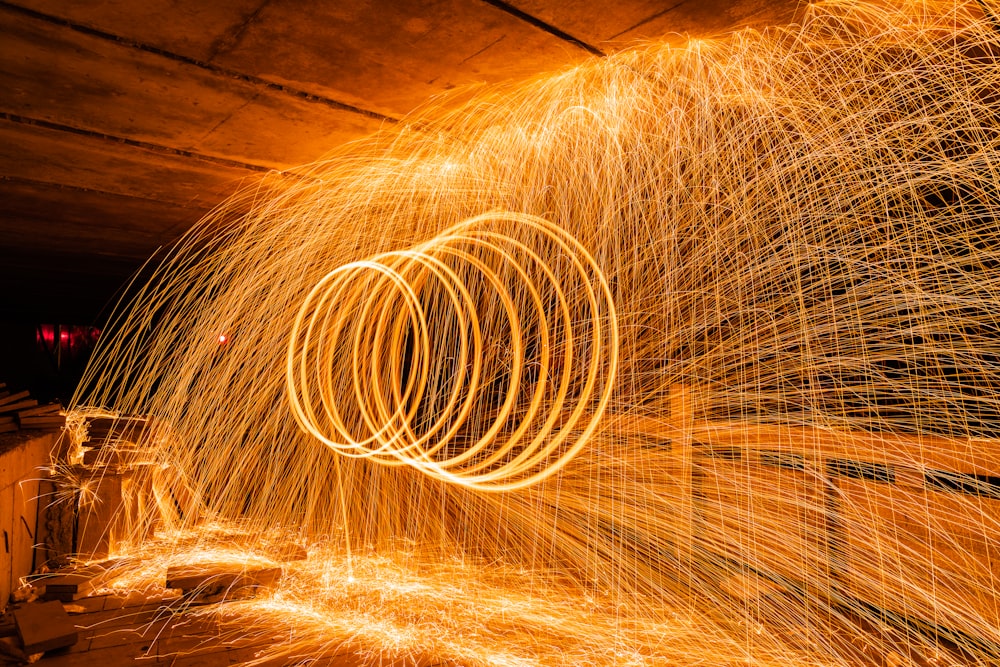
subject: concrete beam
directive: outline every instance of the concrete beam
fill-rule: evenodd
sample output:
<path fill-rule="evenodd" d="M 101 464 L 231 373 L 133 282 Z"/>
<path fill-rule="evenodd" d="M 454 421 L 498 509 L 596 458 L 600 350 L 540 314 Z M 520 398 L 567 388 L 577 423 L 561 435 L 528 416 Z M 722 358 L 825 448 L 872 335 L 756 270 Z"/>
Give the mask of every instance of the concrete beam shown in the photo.
<path fill-rule="evenodd" d="M 81 32 L 0 6 L 0 84 L 7 92 L 0 101 L 0 112 L 91 132 L 273 168 L 286 168 L 318 157 L 332 147 L 378 128 L 379 120 L 283 91 L 276 87 L 241 79 Z"/>

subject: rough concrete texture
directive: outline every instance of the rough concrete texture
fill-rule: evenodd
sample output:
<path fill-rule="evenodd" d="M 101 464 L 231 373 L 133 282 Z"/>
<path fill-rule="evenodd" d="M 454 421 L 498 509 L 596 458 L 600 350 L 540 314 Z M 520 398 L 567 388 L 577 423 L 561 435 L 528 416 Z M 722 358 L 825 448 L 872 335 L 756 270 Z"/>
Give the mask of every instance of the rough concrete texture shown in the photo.
<path fill-rule="evenodd" d="M 38 525 L 39 481 L 44 475 L 42 468 L 47 465 L 56 437 L 56 433 L 41 433 L 37 431 L 24 431 L 17 433 L 0 436 L 0 574 L 0 609 L 6 604 L 11 592 L 20 585 L 20 578 L 30 574 L 34 568 L 35 540 Z"/>
<path fill-rule="evenodd" d="M 465 84 L 521 77 L 556 68 L 668 33 L 707 34 L 751 24 L 786 21 L 799 4 L 793 0 L 516 0 L 355 1 L 229 0 L 207 3 L 191 0 L 107 1 L 29 0 L 25 3 L 0 3 L 0 167 L 0 279 L 9 285 L 6 318 L 90 322 L 121 282 L 159 246 L 167 244 L 233 191 L 272 169 L 290 170 L 400 117 L 435 94 Z"/>

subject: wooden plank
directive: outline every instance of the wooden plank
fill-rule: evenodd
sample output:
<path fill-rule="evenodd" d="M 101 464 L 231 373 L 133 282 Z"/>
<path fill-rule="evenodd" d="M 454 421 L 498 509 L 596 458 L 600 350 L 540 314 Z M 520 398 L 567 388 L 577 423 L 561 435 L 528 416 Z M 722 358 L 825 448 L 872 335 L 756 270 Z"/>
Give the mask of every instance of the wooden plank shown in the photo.
<path fill-rule="evenodd" d="M 828 520 L 822 478 L 813 471 L 763 465 L 758 458 L 743 457 L 733 460 L 698 457 L 699 482 L 696 505 L 698 517 L 697 543 L 704 551 L 734 563 L 744 564 L 776 581 L 786 580 L 816 596 L 827 596 L 830 589 L 830 570 L 826 535 Z"/>
<path fill-rule="evenodd" d="M 671 387 L 669 397 L 670 423 L 677 435 L 672 438 L 672 453 L 676 456 L 679 468 L 677 480 L 676 499 L 677 511 L 679 519 L 679 529 L 676 537 L 678 560 L 682 563 L 690 563 L 692 555 L 692 542 L 694 533 L 693 468 L 692 431 L 694 416 L 691 393 L 686 385 L 675 385 Z"/>
<path fill-rule="evenodd" d="M 77 642 L 78 636 L 76 628 L 59 601 L 28 604 L 15 610 L 14 615 L 19 637 L 27 654 L 32 654 L 69 646 Z"/>
<path fill-rule="evenodd" d="M 1000 501 L 929 491 L 909 489 L 892 484 L 838 478 L 838 526 L 844 539 L 842 586 L 853 597 L 912 619 L 917 619 L 984 638 L 1000 636 L 1000 523 Z"/>
<path fill-rule="evenodd" d="M 18 412 L 18 416 L 19 418 L 57 413 L 63 409 L 60 403 L 56 402 L 37 406 L 37 407 L 25 409 Z"/>
<path fill-rule="evenodd" d="M 182 590 L 186 593 L 197 590 L 212 593 L 223 591 L 235 592 L 244 589 L 268 588 L 276 584 L 282 575 L 282 567 L 245 568 L 229 563 L 205 563 L 200 564 L 173 566 L 169 567 L 166 575 L 165 588 Z"/>
<path fill-rule="evenodd" d="M 37 405 L 38 401 L 34 399 L 27 399 L 16 402 L 0 405 L 0 413 L 14 413 L 21 409 L 33 407 Z"/>
<path fill-rule="evenodd" d="M 19 421 L 21 428 L 28 429 L 32 428 L 39 429 L 52 429 L 65 427 L 66 421 L 66 417 L 57 415 L 55 416 L 35 416 L 20 418 Z"/>
<path fill-rule="evenodd" d="M 105 579 L 109 572 L 121 564 L 124 559 L 114 559 L 99 563 L 95 563 L 83 568 L 57 572 L 42 577 L 36 580 L 35 584 L 44 587 L 44 594 L 47 599 L 55 599 L 67 602 L 88 594 Z"/>
<path fill-rule="evenodd" d="M 136 610 L 156 608 L 161 611 L 172 608 L 183 597 L 179 592 L 167 590 L 150 596 L 146 592 L 139 590 L 134 590 L 121 595 L 109 595 L 104 606 L 105 611 L 112 611 L 120 609 Z"/>
<path fill-rule="evenodd" d="M 107 594 L 84 597 L 69 603 L 64 603 L 64 607 L 70 616 L 79 615 L 83 615 L 103 611 L 105 603 L 108 597 Z"/>
<path fill-rule="evenodd" d="M 31 392 L 24 390 L 19 392 L 8 395 L 0 400 L 0 408 L 6 408 L 10 404 L 20 401 L 29 397 Z"/>
<path fill-rule="evenodd" d="M 751 425 L 728 422 L 699 422 L 693 426 L 693 436 L 696 442 L 711 447 L 729 447 L 741 449 L 764 449 L 801 455 L 810 459 L 833 458 L 942 469 L 973 474 L 1000 474 L 1000 441 L 995 440 L 892 434 L 880 434 L 810 427 L 777 425 Z"/>

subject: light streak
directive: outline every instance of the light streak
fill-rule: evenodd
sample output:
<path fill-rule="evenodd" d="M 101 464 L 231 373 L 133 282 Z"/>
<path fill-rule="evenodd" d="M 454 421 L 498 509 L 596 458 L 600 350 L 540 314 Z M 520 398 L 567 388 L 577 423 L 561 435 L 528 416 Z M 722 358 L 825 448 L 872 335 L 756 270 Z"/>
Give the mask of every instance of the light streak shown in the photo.
<path fill-rule="evenodd" d="M 286 372 L 289 403 L 299 425 L 336 452 L 389 465 L 403 463 L 443 480 L 481 491 L 512 491 L 536 484 L 562 469 L 586 444 L 605 413 L 614 383 L 619 343 L 616 315 L 608 283 L 591 254 L 559 227 L 541 218 L 511 213 L 477 215 L 411 250 L 390 252 L 346 265 L 326 275 L 308 294 L 292 326 Z M 427 394 L 429 369 L 434 356 L 452 352 L 444 338 L 456 332 L 430 331 L 428 313 L 418 292 L 448 298 L 460 341 L 447 378 L 451 386 L 445 406 L 431 405 L 434 422 L 419 436 L 413 422 Z M 484 380 L 483 339 L 478 313 L 496 302 L 503 303 L 513 355 L 508 375 Z M 560 279 L 544 257 L 514 236 L 490 231 L 489 222 L 517 223 L 520 234 L 528 230 L 566 265 L 567 277 Z M 507 387 L 493 423 L 467 425 L 474 406 L 488 402 L 484 386 L 500 380 Z M 408 378 L 401 375 L 403 341 L 407 331 L 414 338 Z M 476 280 L 492 289 L 473 298 L 469 283 Z M 460 432 L 469 443 L 458 452 L 447 453 Z M 349 383 L 335 372 L 338 363 L 352 368 Z M 349 426 L 342 415 L 347 406 L 361 418 Z M 529 302 L 518 307 L 510 288 L 529 297 Z M 566 398 L 572 381 L 582 384 L 569 404 Z M 574 356 L 582 346 L 591 349 L 582 365 Z M 530 394 L 530 403 L 516 419 L 511 412 L 526 400 Z M 521 377 L 528 363 L 533 363 L 534 379 Z M 531 322 L 536 332 L 527 340 L 523 322 Z M 554 306 L 543 302 L 543 286 L 556 302 Z M 512 274 L 516 284 L 507 286 L 502 273 Z M 351 356 L 343 355 L 340 347 L 350 342 Z M 574 367 L 582 367 L 582 379 L 572 377 Z M 552 359 L 551 349 L 562 349 L 561 358 Z M 353 330 L 353 337 L 340 338 L 343 329 Z M 526 352 L 530 345 L 537 350 L 532 360 Z M 557 319 L 550 322 L 548 310 L 556 311 Z M 548 284 L 537 286 L 533 274 Z"/>
<path fill-rule="evenodd" d="M 368 661 L 424 654 L 464 664 L 687 664 L 832 665 L 949 659 L 949 642 L 982 662 L 994 661 L 1000 613 L 1000 512 L 993 491 L 1000 423 L 1000 102 L 1000 31 L 977 2 L 813 3 L 799 25 L 672 46 L 648 45 L 537 79 L 465 94 L 314 164 L 309 179 L 264 184 L 216 211 L 190 233 L 102 340 L 75 403 L 155 416 L 159 425 L 134 450 L 161 471 L 153 490 L 177 511 L 154 538 L 139 534 L 119 545 L 151 572 L 170 559 L 235 549 L 254 554 L 277 535 L 310 546 L 310 560 L 289 566 L 274 595 L 222 605 L 236 633 L 251 625 L 289 629 L 269 654 L 304 660 L 350 647 Z M 236 332 L 222 350 L 210 332 Z"/>

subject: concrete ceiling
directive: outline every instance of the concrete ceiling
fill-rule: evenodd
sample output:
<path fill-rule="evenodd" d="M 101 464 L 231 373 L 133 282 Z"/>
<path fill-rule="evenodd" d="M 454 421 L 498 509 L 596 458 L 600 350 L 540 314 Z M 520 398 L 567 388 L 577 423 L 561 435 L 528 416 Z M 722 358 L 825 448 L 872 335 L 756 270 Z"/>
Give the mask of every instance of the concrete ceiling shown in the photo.
<path fill-rule="evenodd" d="M 786 22 L 796 11 L 796 0 L 310 0 L 101 0 L 24 0 L 16 4 L 0 0 L 0 287 L 3 297 L 0 319 L 92 324 L 127 277 L 159 247 L 168 244 L 240 185 L 249 183 L 271 169 L 291 171 L 339 144 L 393 123 L 434 94 L 465 84 L 526 76 L 608 53 L 640 40 L 687 34 L 703 36 L 744 26 Z"/>

